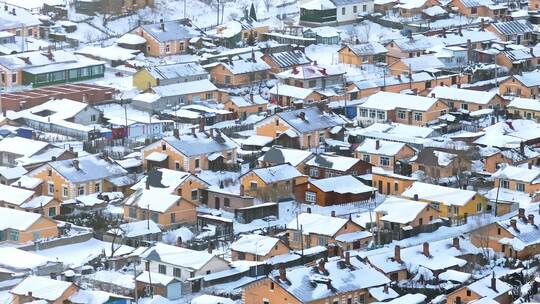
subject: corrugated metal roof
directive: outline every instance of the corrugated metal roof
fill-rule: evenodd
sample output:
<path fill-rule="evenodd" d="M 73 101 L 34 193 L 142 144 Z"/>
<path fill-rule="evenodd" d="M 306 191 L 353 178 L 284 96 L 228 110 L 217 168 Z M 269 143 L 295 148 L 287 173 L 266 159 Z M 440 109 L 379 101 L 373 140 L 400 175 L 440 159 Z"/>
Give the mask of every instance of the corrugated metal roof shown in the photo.
<path fill-rule="evenodd" d="M 311 63 L 311 59 L 306 56 L 302 51 L 298 50 L 294 50 L 292 51 L 288 51 L 269 54 L 269 57 L 275 62 L 282 68 L 308 64 Z"/>
<path fill-rule="evenodd" d="M 500 22 L 494 23 L 492 24 L 498 32 L 505 35 L 509 35 L 524 34 L 528 32 L 533 32 L 534 28 L 532 24 L 528 21 L 524 20 L 518 20 L 514 21 Z"/>

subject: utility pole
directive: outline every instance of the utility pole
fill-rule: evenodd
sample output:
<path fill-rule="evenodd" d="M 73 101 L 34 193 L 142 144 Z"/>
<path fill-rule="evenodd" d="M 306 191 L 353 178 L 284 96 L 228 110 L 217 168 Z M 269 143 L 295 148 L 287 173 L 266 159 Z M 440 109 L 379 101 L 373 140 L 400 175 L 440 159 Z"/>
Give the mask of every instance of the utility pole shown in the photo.
<path fill-rule="evenodd" d="M 219 25 L 220 9 L 220 0 L 217 0 L 217 17 L 216 26 Z"/>
<path fill-rule="evenodd" d="M 149 228 L 150 224 L 149 225 L 150 217 L 150 212 L 149 203 L 147 206 L 147 230 L 150 230 L 150 226 Z"/>
<path fill-rule="evenodd" d="M 136 268 L 136 264 L 137 262 L 135 257 L 132 262 L 133 264 L 133 272 L 135 281 L 136 281 L 137 273 Z M 138 292 L 136 287 L 134 290 L 134 298 L 136 304 L 138 300 Z"/>

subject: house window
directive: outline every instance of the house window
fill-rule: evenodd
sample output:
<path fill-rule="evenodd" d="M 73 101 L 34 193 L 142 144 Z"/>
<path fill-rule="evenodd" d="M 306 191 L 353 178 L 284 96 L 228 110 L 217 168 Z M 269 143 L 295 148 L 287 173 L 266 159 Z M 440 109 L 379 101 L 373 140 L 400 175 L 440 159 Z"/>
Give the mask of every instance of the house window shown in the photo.
<path fill-rule="evenodd" d="M 362 160 L 368 163 L 370 163 L 371 159 L 370 161 L 370 155 L 366 154 L 365 154 L 362 156 Z"/>
<path fill-rule="evenodd" d="M 182 51 L 184 50 L 184 43 L 180 43 L 179 46 L 179 50 Z"/>
<path fill-rule="evenodd" d="M 82 185 L 78 187 L 78 195 L 85 195 L 85 189 L 84 185 Z"/>
<path fill-rule="evenodd" d="M 263 304 L 270 304 L 270 301 L 267 299 L 263 299 Z"/>
<path fill-rule="evenodd" d="M 96 115 L 92 114 L 94 115 L 91 115 L 91 121 L 96 121 L 97 119 Z"/>
<path fill-rule="evenodd" d="M 418 112 L 416 112 L 415 111 L 414 116 L 415 121 L 422 121 L 422 113 Z"/>
<path fill-rule="evenodd" d="M 525 192 L 525 184 L 523 183 L 516 183 L 516 190 L 521 192 Z"/>
<path fill-rule="evenodd" d="M 394 183 L 394 191 L 397 192 L 398 192 L 399 185 L 396 181 L 396 183 Z"/>
<path fill-rule="evenodd" d="M 406 112 L 402 110 L 399 110 L 397 113 L 398 119 L 404 120 L 405 118 L 406 120 Z"/>
<path fill-rule="evenodd" d="M 508 180 L 501 180 L 500 183 L 500 187 L 507 189 L 509 189 L 509 184 Z"/>
<path fill-rule="evenodd" d="M 311 88 L 315 87 L 317 84 L 316 80 L 311 80 L 308 82 L 308 86 Z"/>
<path fill-rule="evenodd" d="M 471 291 L 469 290 L 468 289 L 466 293 L 469 298 L 471 295 Z"/>
<path fill-rule="evenodd" d="M 165 48 L 165 50 L 168 54 L 170 51 L 170 45 L 167 44 Z"/>
<path fill-rule="evenodd" d="M 166 266 L 161 264 L 159 264 L 158 268 L 158 272 L 161 274 L 166 274 Z"/>
<path fill-rule="evenodd" d="M 466 103 L 461 103 L 461 109 L 463 110 L 467 110 L 468 112 L 468 104 Z"/>
<path fill-rule="evenodd" d="M 176 171 L 180 170 L 180 164 L 177 160 L 175 163 L 175 170 L 178 170 Z"/>
<path fill-rule="evenodd" d="M 386 118 L 386 113 L 383 111 L 378 111 L 376 112 L 377 116 L 377 119 L 380 120 L 385 120 Z"/>
<path fill-rule="evenodd" d="M 230 84 L 231 82 L 231 77 L 226 75 L 224 78 L 224 83 L 226 84 Z"/>
<path fill-rule="evenodd" d="M 272 290 L 273 292 L 275 285 L 274 287 L 274 282 L 271 282 L 270 285 L 270 290 Z"/>
<path fill-rule="evenodd" d="M 162 144 L 161 148 L 162 146 L 162 151 L 165 151 L 166 149 L 166 144 Z"/>
<path fill-rule="evenodd" d="M 63 197 L 67 197 L 69 196 L 68 192 L 68 188 L 67 186 L 63 186 Z"/>
<path fill-rule="evenodd" d="M 385 157 L 381 156 L 380 159 L 380 165 L 383 166 L 389 166 L 390 162 L 389 158 L 387 157 Z"/>
<path fill-rule="evenodd" d="M 48 213 L 49 217 L 53 217 L 56 216 L 56 207 L 51 207 L 48 209 Z"/>
<path fill-rule="evenodd" d="M 301 240 L 301 233 L 298 231 L 294 231 L 292 237 L 293 241 L 296 242 L 300 242 Z"/>
<path fill-rule="evenodd" d="M 175 213 L 171 213 L 170 216 L 171 223 L 176 223 L 176 215 Z"/>
<path fill-rule="evenodd" d="M 52 176 L 52 170 L 48 170 L 48 175 L 49 177 Z"/>
<path fill-rule="evenodd" d="M 315 203 L 316 201 L 316 193 L 310 191 L 306 191 L 305 194 L 305 200 L 308 202 Z"/>
<path fill-rule="evenodd" d="M 48 185 L 48 193 L 49 195 L 53 195 L 54 193 L 54 184 L 50 183 Z"/>
<path fill-rule="evenodd" d="M 232 160 L 232 152 L 227 152 L 226 157 L 226 158 L 228 161 Z"/>
<path fill-rule="evenodd" d="M 356 15 L 357 11 L 357 6 L 355 6 L 357 5 L 353 6 L 353 13 L 355 13 Z"/>
<path fill-rule="evenodd" d="M 345 15 L 346 13 L 346 7 L 342 7 L 342 15 Z"/>
<path fill-rule="evenodd" d="M 136 209 L 132 207 L 131 206 L 128 210 L 128 214 L 129 218 L 134 218 L 138 217 L 136 215 Z"/>
<path fill-rule="evenodd" d="M 241 260 L 245 260 L 245 253 L 243 252 L 238 252 L 238 259 Z"/>
<path fill-rule="evenodd" d="M 224 206 L 226 207 L 230 207 L 230 199 L 228 198 L 224 198 Z"/>
<path fill-rule="evenodd" d="M 17 74 L 12 74 L 12 83 L 16 83 L 17 81 Z"/>
<path fill-rule="evenodd" d="M 198 200 L 198 191 L 197 189 L 193 189 L 191 192 L 191 200 L 196 201 L 194 200 Z"/>
<path fill-rule="evenodd" d="M 363 5 L 363 12 L 366 12 L 367 10 L 367 5 Z"/>
<path fill-rule="evenodd" d="M 94 189 L 94 193 L 99 193 L 101 190 L 101 184 L 99 183 L 95 183 Z"/>
<path fill-rule="evenodd" d="M 15 230 L 8 230 L 8 240 L 15 241 L 19 241 L 19 231 Z"/>
<path fill-rule="evenodd" d="M 482 211 L 483 207 L 482 204 L 483 203 L 477 203 L 477 207 L 476 209 L 477 213 L 483 212 Z"/>
<path fill-rule="evenodd" d="M 197 170 L 200 166 L 200 159 L 196 158 L 195 161 L 195 167 Z"/>
<path fill-rule="evenodd" d="M 311 177 L 317 177 L 318 175 L 318 168 L 316 167 L 310 167 L 309 172 Z"/>
<path fill-rule="evenodd" d="M 319 236 L 318 239 L 318 245 L 321 246 L 326 246 L 328 243 L 328 238 L 325 236 Z"/>
<path fill-rule="evenodd" d="M 181 269 L 179 268 L 175 268 L 177 267 L 173 268 L 173 276 L 176 277 L 181 277 Z"/>
<path fill-rule="evenodd" d="M 252 181 L 250 184 L 250 189 L 252 190 L 256 190 L 258 185 L 257 184 L 257 183 Z"/>
<path fill-rule="evenodd" d="M 151 212 L 151 220 L 156 223 L 159 223 L 159 214 L 156 212 Z"/>
<path fill-rule="evenodd" d="M 475 7 L 471 7 L 471 14 L 477 14 L 477 8 Z"/>

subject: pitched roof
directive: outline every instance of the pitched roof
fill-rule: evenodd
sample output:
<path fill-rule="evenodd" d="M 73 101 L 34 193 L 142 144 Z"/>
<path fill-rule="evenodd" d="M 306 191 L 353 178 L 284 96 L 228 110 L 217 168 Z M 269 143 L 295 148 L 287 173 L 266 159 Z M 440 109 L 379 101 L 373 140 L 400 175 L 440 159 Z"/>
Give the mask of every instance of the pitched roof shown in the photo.
<path fill-rule="evenodd" d="M 504 35 L 511 35 L 522 34 L 535 31 L 534 27 L 529 21 L 525 20 L 512 20 L 514 21 L 498 22 L 490 24 L 500 33 Z"/>
<path fill-rule="evenodd" d="M 355 149 L 356 152 L 372 154 L 380 155 L 393 156 L 397 155 L 406 145 L 405 143 L 396 142 L 390 141 L 378 140 L 367 138 Z"/>
<path fill-rule="evenodd" d="M 528 183 L 536 184 L 540 183 L 540 168 L 535 167 L 530 169 L 526 167 L 508 166 L 504 166 L 492 175 L 493 178 L 507 179 L 520 181 Z"/>
<path fill-rule="evenodd" d="M 236 241 L 231 244 L 231 249 L 235 251 L 254 254 L 260 256 L 264 256 L 268 254 L 280 240 L 276 238 L 254 234 L 242 235 L 237 241 Z"/>
<path fill-rule="evenodd" d="M 200 35 L 200 33 L 192 27 L 181 24 L 182 20 L 177 20 L 175 21 L 167 21 L 163 23 L 164 29 L 163 31 L 162 27 L 162 23 L 158 23 L 148 24 L 142 25 L 142 28 L 149 34 L 153 37 L 160 42 L 174 41 L 179 40 L 187 40 Z"/>
<path fill-rule="evenodd" d="M 351 157 L 337 155 L 327 154 L 319 154 L 307 161 L 305 165 L 317 167 L 326 168 L 339 171 L 346 171 L 350 169 L 362 160 Z"/>
<path fill-rule="evenodd" d="M 31 292 L 33 298 L 37 299 L 41 299 L 49 301 L 55 301 L 61 297 L 73 284 L 69 282 L 56 280 L 44 277 L 40 277 L 31 275 L 26 278 L 22 281 L 14 288 L 10 292 L 17 295 L 27 296 Z"/>
<path fill-rule="evenodd" d="M 293 220 L 287 224 L 287 229 L 295 230 L 302 225 L 302 233 L 306 235 L 313 234 L 323 235 L 333 237 L 349 220 L 347 219 L 311 213 L 301 213 Z"/>
<path fill-rule="evenodd" d="M 411 186 L 402 193 L 403 197 L 413 198 L 416 194 L 420 200 L 423 200 L 437 202 L 450 206 L 452 205 L 457 206 L 464 206 L 477 194 L 475 191 L 459 189 L 455 188 L 419 182 L 414 182 Z"/>
<path fill-rule="evenodd" d="M 388 51 L 383 45 L 377 42 L 365 42 L 367 43 L 357 44 L 350 44 L 346 46 L 346 47 L 350 48 L 352 52 L 359 56 L 371 55 L 375 55 L 387 53 Z"/>
<path fill-rule="evenodd" d="M 214 132 L 214 137 L 207 133 L 203 132 L 197 132 L 194 134 L 181 134 L 178 138 L 171 136 L 163 138 L 164 141 L 183 154 L 187 156 L 207 155 L 218 152 L 222 152 L 232 150 L 239 146 L 227 136 L 220 132 L 218 133 Z M 160 144 L 159 140 L 158 142 L 149 146 L 150 147 L 154 147 L 155 145 Z"/>
<path fill-rule="evenodd" d="M 302 65 L 309 64 L 311 63 L 311 59 L 308 58 L 306 54 L 299 50 L 293 50 L 291 51 L 287 51 L 272 53 L 268 54 L 268 57 L 272 59 L 280 68 L 285 68 Z"/>
<path fill-rule="evenodd" d="M 198 251 L 165 244 L 158 242 L 156 245 L 150 248 L 144 253 L 141 256 L 146 259 L 154 261 L 160 261 L 165 263 L 190 269 L 197 270 L 201 268 L 211 260 L 217 257 L 205 251 Z"/>
<path fill-rule="evenodd" d="M 309 151 L 289 148 L 279 147 L 274 146 L 267 151 L 264 155 L 259 158 L 260 161 L 264 161 L 276 164 L 286 163 L 290 163 L 291 165 L 296 166 L 307 159 L 313 155 L 313 153 Z"/>
<path fill-rule="evenodd" d="M 283 181 L 291 180 L 298 177 L 303 176 L 303 174 L 298 171 L 295 167 L 287 163 L 283 164 L 279 164 L 271 167 L 255 168 L 248 172 L 252 172 L 258 176 L 267 184 Z"/>
<path fill-rule="evenodd" d="M 189 63 L 178 63 L 162 65 L 154 66 L 148 68 L 148 72 L 156 79 L 172 79 L 196 75 L 206 75 L 207 73 L 205 69 L 198 63 L 191 62 Z"/>
<path fill-rule="evenodd" d="M 498 93 L 486 91 L 480 91 L 464 89 L 451 87 L 441 86 L 437 86 L 430 92 L 430 96 L 434 95 L 433 97 L 442 99 L 458 101 L 486 105 L 496 97 Z"/>
<path fill-rule="evenodd" d="M 31 212 L 27 212 L 4 207 L 0 207 L 0 216 L 3 220 L 0 223 L 0 230 L 12 229 L 17 230 L 23 231 L 28 229 L 37 221 L 42 218 L 41 214 Z"/>
<path fill-rule="evenodd" d="M 0 140 L 0 152 L 12 153 L 24 156 L 31 156 L 41 151 L 50 145 L 49 143 L 21 137 L 16 136 L 14 137 L 8 137 Z"/>
<path fill-rule="evenodd" d="M 311 107 L 309 108 L 301 109 L 290 111 L 277 113 L 276 115 L 297 131 L 301 133 L 305 133 L 315 131 L 328 129 L 338 125 L 342 125 L 346 123 L 340 116 L 331 112 L 324 112 L 316 107 Z"/>
<path fill-rule="evenodd" d="M 298 66 L 280 73 L 277 76 L 284 79 L 286 78 L 299 79 L 305 80 L 310 79 L 325 78 L 331 76 L 342 75 L 346 73 L 338 66 L 329 66 L 317 65 L 313 64 L 309 65 Z"/>
<path fill-rule="evenodd" d="M 182 199 L 180 196 L 172 194 L 165 189 L 152 188 L 150 189 L 138 189 L 132 194 L 127 199 L 124 204 L 128 206 L 134 206 L 138 207 L 142 209 L 148 209 L 152 211 L 163 213 L 167 211 L 171 206 L 177 203 Z"/>
<path fill-rule="evenodd" d="M 21 188 L 0 184 L 0 201 L 19 206 L 23 203 L 30 199 L 35 193 L 32 191 Z"/>
<path fill-rule="evenodd" d="M 383 110 L 407 109 L 419 111 L 426 111 L 430 109 L 438 100 L 437 98 L 426 97 L 414 95 L 401 94 L 397 93 L 387 92 L 378 92 L 366 98 L 368 99 L 362 104 L 358 106 L 361 108 L 367 108 Z"/>
<path fill-rule="evenodd" d="M 378 206 L 373 211 L 384 214 L 380 219 L 384 221 L 392 222 L 402 224 L 407 224 L 411 222 L 429 205 L 428 203 L 395 197 L 390 197 L 385 200 Z"/>
<path fill-rule="evenodd" d="M 99 154 L 93 154 L 71 159 L 48 162 L 48 165 L 69 181 L 73 183 L 80 183 L 104 179 L 110 177 L 124 175 L 128 172 L 113 161 L 103 159 Z M 34 170 L 33 173 L 41 169 L 41 167 Z M 78 168 L 77 170 L 76 163 L 78 161 Z"/>
<path fill-rule="evenodd" d="M 526 110 L 536 111 L 540 112 L 540 100 L 536 99 L 520 98 L 515 98 L 509 103 L 508 108 L 514 108 Z"/>
<path fill-rule="evenodd" d="M 317 179 L 310 181 L 310 183 L 321 190 L 325 192 L 334 192 L 342 194 L 356 194 L 373 192 L 374 188 L 366 185 L 351 175 L 342 175 L 344 176 L 339 176 L 321 179 Z"/>

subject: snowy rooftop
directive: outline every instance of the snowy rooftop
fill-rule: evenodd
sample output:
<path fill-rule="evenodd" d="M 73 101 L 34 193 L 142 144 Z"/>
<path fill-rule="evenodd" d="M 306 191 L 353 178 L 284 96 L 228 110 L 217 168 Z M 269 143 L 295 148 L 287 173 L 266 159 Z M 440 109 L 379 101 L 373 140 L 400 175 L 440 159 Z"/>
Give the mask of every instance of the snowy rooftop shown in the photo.
<path fill-rule="evenodd" d="M 3 220 L 0 223 L 0 230 L 13 229 L 22 231 L 27 229 L 41 218 L 41 214 L 30 212 L 21 211 L 9 208 L 0 207 L 0 216 Z"/>
<path fill-rule="evenodd" d="M 415 194 L 417 195 L 420 200 L 430 201 L 442 203 L 449 206 L 453 205 L 458 206 L 463 206 L 469 202 L 477 193 L 474 191 L 466 190 L 455 188 L 419 182 L 414 182 L 411 186 L 402 193 L 402 195 L 409 198 L 413 198 Z"/>
<path fill-rule="evenodd" d="M 495 298 L 512 290 L 512 286 L 496 278 L 496 290 L 491 289 L 491 276 L 486 276 L 488 277 L 483 278 L 467 286 L 468 289 L 477 294 L 481 297 Z"/>
<path fill-rule="evenodd" d="M 142 26 L 145 31 L 156 39 L 160 42 L 174 41 L 179 40 L 188 40 L 194 37 L 202 35 L 200 33 L 191 27 L 183 25 L 178 21 L 167 21 L 162 24 L 160 23 L 147 24 Z"/>
<path fill-rule="evenodd" d="M 168 286 L 172 281 L 173 283 L 176 279 L 174 277 L 159 273 L 154 272 L 150 273 L 148 271 L 144 271 L 139 275 L 137 276 L 136 281 L 145 283 L 150 284 L 158 284 L 164 286 Z"/>
<path fill-rule="evenodd" d="M 285 84 L 277 84 L 269 90 L 269 94 L 276 95 L 294 97 L 292 98 L 300 99 L 302 100 L 307 98 L 308 96 L 314 92 L 313 90 Z"/>
<path fill-rule="evenodd" d="M 515 98 L 508 104 L 508 108 L 515 108 L 523 110 L 537 111 L 540 112 L 540 100 L 535 99 L 521 98 Z"/>
<path fill-rule="evenodd" d="M 125 237 L 132 238 L 143 236 L 149 234 L 156 234 L 161 233 L 161 230 L 157 224 L 151 220 L 141 220 L 143 221 L 138 221 L 121 224 L 118 229 L 113 229 L 109 230 L 109 233 L 121 235 Z"/>
<path fill-rule="evenodd" d="M 191 134 L 182 134 L 177 138 L 173 136 L 166 137 L 162 139 L 186 156 L 192 156 L 204 154 L 210 154 L 218 152 L 228 151 L 239 147 L 238 145 L 223 133 L 217 134 L 214 131 L 214 137 L 209 134 L 201 132 L 196 132 L 195 135 Z M 158 141 L 157 144 L 161 144 Z"/>
<path fill-rule="evenodd" d="M 492 177 L 497 178 L 515 180 L 535 184 L 540 183 L 540 168 L 535 167 L 530 169 L 526 167 L 504 166 L 494 173 Z"/>
<path fill-rule="evenodd" d="M 50 262 L 50 259 L 40 255 L 27 251 L 12 247 L 0 247 L 0 267 L 6 267 L 12 269 L 18 270 L 29 269 L 34 269 L 38 267 L 43 266 Z"/>
<path fill-rule="evenodd" d="M 271 237 L 254 234 L 250 234 L 248 235 L 244 235 L 239 239 L 231 244 L 231 249 L 235 251 L 254 254 L 260 256 L 264 256 L 270 253 L 270 251 L 278 244 L 279 239 Z"/>
<path fill-rule="evenodd" d="M 304 235 L 314 234 L 323 235 L 333 237 L 348 221 L 347 219 L 322 215 L 311 213 L 301 213 L 292 221 L 287 224 L 287 229 L 291 229 L 295 230 L 302 225 L 302 231 Z"/>
<path fill-rule="evenodd" d="M 351 168 L 362 160 L 351 157 L 337 155 L 325 154 L 318 154 L 305 163 L 306 165 L 331 169 L 339 171 L 346 171 L 351 169 Z"/>
<path fill-rule="evenodd" d="M 372 55 L 383 54 L 387 53 L 387 49 L 384 46 L 377 42 L 368 42 L 366 43 L 350 45 L 347 45 L 355 54 L 359 56 Z"/>
<path fill-rule="evenodd" d="M 449 100 L 459 101 L 486 105 L 496 97 L 498 93 L 487 91 L 480 91 L 449 87 L 441 86 L 437 86 L 430 92 L 430 96 L 435 95 L 432 97 L 439 98 Z"/>
<path fill-rule="evenodd" d="M 0 140 L 0 152 L 17 154 L 24 156 L 31 156 L 41 151 L 46 148 L 49 144 L 45 142 L 25 138 L 21 137 L 8 137 Z"/>
<path fill-rule="evenodd" d="M 153 211 L 162 213 L 166 211 L 174 204 L 175 204 L 181 200 L 181 197 L 176 195 L 172 194 L 165 189 L 154 188 L 148 189 L 143 188 L 137 190 L 130 196 L 128 198 L 125 203 L 126 206 L 136 206 L 143 209 L 149 209 Z"/>
<path fill-rule="evenodd" d="M 332 76 L 342 75 L 346 73 L 338 66 L 327 66 L 317 65 L 311 64 L 313 65 L 305 65 L 293 68 L 289 70 L 280 73 L 276 76 L 283 79 L 287 78 L 307 80 L 308 79 L 327 78 L 325 77 Z"/>
<path fill-rule="evenodd" d="M 252 169 L 252 172 L 258 176 L 267 184 L 295 179 L 304 175 L 298 171 L 295 167 L 287 163 L 284 164 L 280 164 L 273 166 L 269 167 L 259 168 Z"/>
<path fill-rule="evenodd" d="M 51 167 L 70 182 L 77 183 L 100 180 L 109 177 L 124 175 L 128 172 L 113 161 L 103 159 L 99 154 L 94 154 L 80 157 L 73 159 L 54 161 L 47 163 Z M 35 169 L 40 171 L 40 168 Z"/>
<path fill-rule="evenodd" d="M 402 143 L 390 141 L 378 140 L 367 138 L 356 148 L 356 152 L 372 154 L 380 155 L 393 156 L 397 155 L 406 145 Z"/>
<path fill-rule="evenodd" d="M 395 197 L 389 197 L 382 203 L 373 210 L 384 215 L 379 219 L 384 221 L 402 224 L 407 224 L 413 221 L 429 204 L 427 203 L 406 199 Z"/>
<path fill-rule="evenodd" d="M 264 161 L 276 164 L 288 163 L 296 167 L 301 163 L 306 160 L 313 155 L 312 152 L 305 150 L 277 147 L 272 147 L 262 156 L 259 159 L 259 161 Z"/>
<path fill-rule="evenodd" d="M 321 179 L 312 180 L 310 183 L 324 192 L 334 192 L 342 194 L 348 194 L 346 193 L 357 194 L 369 192 L 373 192 L 374 188 L 365 185 L 360 181 L 351 175 L 342 175 L 344 176 L 339 176 Z"/>
<path fill-rule="evenodd" d="M 208 263 L 215 256 L 205 251 L 199 251 L 168 245 L 162 243 L 158 243 L 143 254 L 143 258 L 150 259 L 156 258 L 165 263 L 191 269 L 198 270 Z"/>
<path fill-rule="evenodd" d="M 308 108 L 291 111 L 276 113 L 280 118 L 297 131 L 301 133 L 304 133 L 331 128 L 338 125 L 342 125 L 346 123 L 345 120 L 338 115 L 331 112 L 324 112 L 315 107 Z"/>
<path fill-rule="evenodd" d="M 50 279 L 50 278 L 34 276 L 33 275 L 26 278 L 15 287 L 10 292 L 16 295 L 26 296 L 30 293 L 32 293 L 32 297 L 37 299 L 41 299 L 52 302 L 60 298 L 66 290 L 72 286 L 72 283 L 68 282 Z"/>
<path fill-rule="evenodd" d="M 421 111 L 426 111 L 434 105 L 439 99 L 414 95 L 409 95 L 396 93 L 386 92 L 379 92 L 375 94 L 368 97 L 365 103 L 362 104 L 358 107 L 364 108 L 384 110 L 407 109 Z"/>

